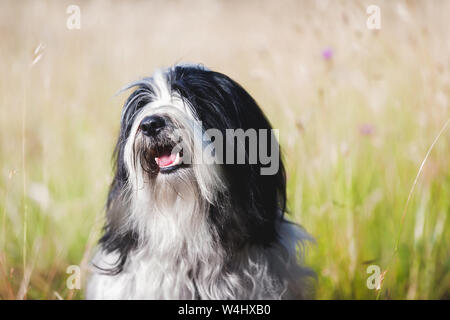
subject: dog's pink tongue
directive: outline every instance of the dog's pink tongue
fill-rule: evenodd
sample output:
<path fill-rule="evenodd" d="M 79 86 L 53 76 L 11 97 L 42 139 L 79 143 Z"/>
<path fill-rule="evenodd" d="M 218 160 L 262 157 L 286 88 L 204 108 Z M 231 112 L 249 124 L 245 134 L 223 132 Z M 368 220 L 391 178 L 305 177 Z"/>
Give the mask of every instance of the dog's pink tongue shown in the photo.
<path fill-rule="evenodd" d="M 171 165 L 172 164 L 173 164 L 176 159 L 176 154 L 170 154 L 168 155 L 163 155 L 155 159 L 158 166 L 161 167 L 166 167 Z"/>

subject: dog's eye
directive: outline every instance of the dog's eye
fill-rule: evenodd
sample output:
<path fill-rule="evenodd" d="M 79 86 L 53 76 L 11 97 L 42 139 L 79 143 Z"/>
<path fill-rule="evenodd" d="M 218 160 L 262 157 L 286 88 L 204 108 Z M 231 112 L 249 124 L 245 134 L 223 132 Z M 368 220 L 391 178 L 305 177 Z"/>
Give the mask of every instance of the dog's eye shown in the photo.
<path fill-rule="evenodd" d="M 141 99 L 136 103 L 136 107 L 135 110 L 137 111 L 144 107 L 145 105 L 149 103 L 150 102 L 146 100 L 148 99 Z"/>

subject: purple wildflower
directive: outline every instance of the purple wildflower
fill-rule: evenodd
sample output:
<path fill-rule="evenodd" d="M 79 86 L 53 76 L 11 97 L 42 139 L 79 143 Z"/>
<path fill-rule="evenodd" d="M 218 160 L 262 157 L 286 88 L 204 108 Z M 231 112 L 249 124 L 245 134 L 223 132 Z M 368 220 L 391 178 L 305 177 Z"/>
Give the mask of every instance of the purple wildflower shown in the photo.
<path fill-rule="evenodd" d="M 373 134 L 375 130 L 374 126 L 370 124 L 362 124 L 359 128 L 359 130 L 360 134 L 366 136 L 373 135 Z"/>
<path fill-rule="evenodd" d="M 331 48 L 327 48 L 322 51 L 322 56 L 324 60 L 331 60 L 333 56 L 333 50 Z"/>

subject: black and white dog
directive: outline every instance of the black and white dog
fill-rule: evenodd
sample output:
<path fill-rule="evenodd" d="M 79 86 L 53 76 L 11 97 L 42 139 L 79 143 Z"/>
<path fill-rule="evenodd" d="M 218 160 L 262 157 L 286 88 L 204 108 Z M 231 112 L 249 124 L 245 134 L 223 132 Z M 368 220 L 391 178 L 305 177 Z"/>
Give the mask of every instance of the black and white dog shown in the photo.
<path fill-rule="evenodd" d="M 279 150 L 276 134 L 253 98 L 238 84 L 223 74 L 211 71 L 202 66 L 178 65 L 168 69 L 157 71 L 153 76 L 130 84 L 125 89 L 136 88 L 123 107 L 120 133 L 115 151 L 116 162 L 115 175 L 108 197 L 106 223 L 97 253 L 93 259 L 94 270 L 88 282 L 86 295 L 87 299 L 280 299 L 305 298 L 310 294 L 309 281 L 314 272 L 301 264 L 303 242 L 312 239 L 302 228 L 284 219 L 286 199 L 286 177 Z"/>

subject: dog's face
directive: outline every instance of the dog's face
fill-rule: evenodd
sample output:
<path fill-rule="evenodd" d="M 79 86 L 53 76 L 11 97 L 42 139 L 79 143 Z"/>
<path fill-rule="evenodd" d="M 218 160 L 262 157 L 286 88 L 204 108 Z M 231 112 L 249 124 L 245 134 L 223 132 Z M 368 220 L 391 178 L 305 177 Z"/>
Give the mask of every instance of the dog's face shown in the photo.
<path fill-rule="evenodd" d="M 128 173 L 132 176 L 140 175 L 145 178 L 145 183 L 157 183 L 156 179 L 169 179 L 170 176 L 174 177 L 182 171 L 192 170 L 189 161 L 182 161 L 188 154 L 188 142 L 192 140 L 192 136 L 189 131 L 189 123 L 194 120 L 190 114 L 185 110 L 180 110 L 178 106 L 172 102 L 163 105 L 158 101 L 147 103 L 144 107 L 136 109 L 133 115 L 130 119 L 130 124 L 125 124 L 131 128 L 127 136 L 124 148 L 124 158 Z"/>
<path fill-rule="evenodd" d="M 141 164 L 145 169 L 146 173 L 153 177 L 159 174 L 170 174 L 187 166 L 182 162 L 183 150 L 174 150 L 177 144 L 181 142 L 175 138 L 174 133 L 178 128 L 170 117 L 164 113 L 160 114 L 156 112 L 154 114 L 141 116 L 142 120 L 138 122 L 137 130 L 135 136 L 131 153 L 133 159 L 140 158 Z M 133 167 L 137 164 L 133 163 Z"/>
<path fill-rule="evenodd" d="M 281 218 L 285 208 L 285 176 L 277 142 L 269 123 L 256 103 L 244 89 L 225 75 L 194 66 L 176 66 L 130 85 L 125 89 L 136 88 L 126 102 L 122 113 L 120 134 L 116 148 L 116 173 L 108 199 L 108 220 L 103 243 L 112 250 L 126 251 L 135 246 L 134 239 L 145 237 L 145 225 L 158 223 L 155 217 L 159 215 L 173 217 L 174 230 L 180 233 L 194 233 L 200 222 L 207 224 L 224 248 L 232 248 L 247 243 L 270 244 L 276 237 L 276 221 Z M 118 244 L 126 238 L 130 244 L 124 249 Z M 193 230 L 186 230 L 190 224 Z"/>
<path fill-rule="evenodd" d="M 204 130 L 202 123 L 190 101 L 183 98 L 178 92 L 174 91 L 169 81 L 169 74 L 160 72 L 140 83 L 138 88 L 129 98 L 124 108 L 122 120 L 122 128 L 124 132 L 125 142 L 121 145 L 123 156 L 119 161 L 119 165 L 124 165 L 127 176 L 128 187 L 132 190 L 146 190 L 146 197 L 151 195 L 150 200 L 162 211 L 169 211 L 177 196 L 192 197 L 203 197 L 212 204 L 214 196 L 224 187 L 220 177 L 220 171 L 214 163 L 206 164 L 202 163 L 204 156 L 204 148 L 200 135 Z"/>

